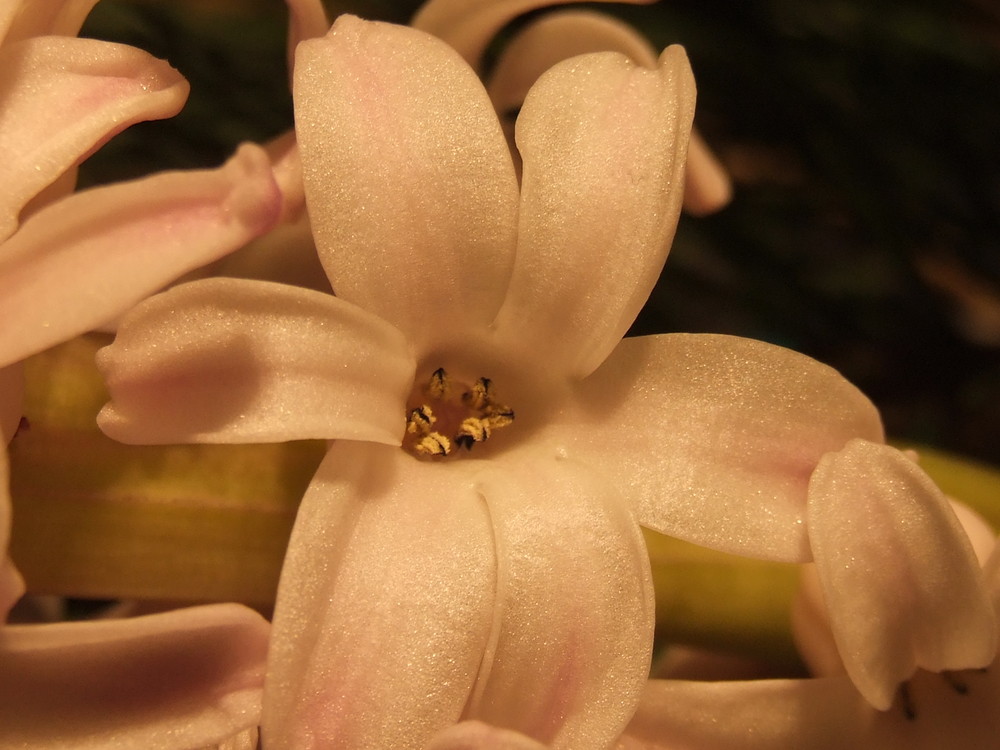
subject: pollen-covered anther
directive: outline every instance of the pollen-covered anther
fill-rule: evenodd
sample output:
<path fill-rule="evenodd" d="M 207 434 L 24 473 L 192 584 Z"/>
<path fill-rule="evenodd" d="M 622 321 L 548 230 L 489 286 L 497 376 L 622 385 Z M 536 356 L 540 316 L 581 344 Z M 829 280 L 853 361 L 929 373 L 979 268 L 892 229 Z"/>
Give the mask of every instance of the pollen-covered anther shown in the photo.
<path fill-rule="evenodd" d="M 483 442 L 490 437 L 492 428 L 488 418 L 470 417 L 463 421 L 455 438 L 455 442 L 458 446 L 466 448 L 467 450 L 471 449 L 472 445 L 479 442 Z"/>
<path fill-rule="evenodd" d="M 421 435 L 425 436 L 431 433 L 433 424 L 438 420 L 429 405 L 422 405 L 411 410 L 407 420 L 407 433 L 415 435 Z"/>
<path fill-rule="evenodd" d="M 468 392 L 463 393 L 462 400 L 465 405 L 472 409 L 479 411 L 483 411 L 492 405 L 492 381 L 488 378 L 480 377 Z"/>
<path fill-rule="evenodd" d="M 443 401 L 447 399 L 450 394 L 451 387 L 450 380 L 444 368 L 439 368 L 433 372 L 429 381 L 426 387 L 426 393 L 432 399 Z"/>
<path fill-rule="evenodd" d="M 471 450 L 473 446 L 489 439 L 495 431 L 511 424 L 514 418 L 514 410 L 498 401 L 491 380 L 480 376 L 472 386 L 454 382 L 443 368 L 438 368 L 421 387 L 407 414 L 404 449 L 424 458 L 437 458 L 452 455 L 454 446 Z"/>
<path fill-rule="evenodd" d="M 414 449 L 417 453 L 427 456 L 447 456 L 451 451 L 451 441 L 445 436 L 437 432 L 430 432 L 414 445 Z"/>

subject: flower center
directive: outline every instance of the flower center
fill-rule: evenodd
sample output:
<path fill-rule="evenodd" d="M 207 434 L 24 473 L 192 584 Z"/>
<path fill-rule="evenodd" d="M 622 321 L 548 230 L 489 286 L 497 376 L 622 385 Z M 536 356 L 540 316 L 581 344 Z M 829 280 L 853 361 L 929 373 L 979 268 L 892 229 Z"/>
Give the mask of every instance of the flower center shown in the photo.
<path fill-rule="evenodd" d="M 438 458 L 452 455 L 460 449 L 471 450 L 475 444 L 486 442 L 494 432 L 511 424 L 514 418 L 514 411 L 498 400 L 492 381 L 482 376 L 470 386 L 452 380 L 443 368 L 438 368 L 431 375 L 427 383 L 417 392 L 408 408 L 406 434 L 402 447 L 419 457 Z"/>

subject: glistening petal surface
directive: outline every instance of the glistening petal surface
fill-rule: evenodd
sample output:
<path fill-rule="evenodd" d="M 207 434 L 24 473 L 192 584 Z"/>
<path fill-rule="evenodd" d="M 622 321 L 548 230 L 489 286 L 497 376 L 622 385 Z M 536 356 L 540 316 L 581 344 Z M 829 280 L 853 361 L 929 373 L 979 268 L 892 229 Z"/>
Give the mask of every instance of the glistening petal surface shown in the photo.
<path fill-rule="evenodd" d="M 165 63 L 136 48 L 87 39 L 42 36 L 0 49 L 0 145 L 4 158 L 0 164 L 0 239 L 10 235 L 17 226 L 18 214 L 31 198 L 115 134 L 138 121 L 174 116 L 187 98 L 188 85 L 178 72 Z"/>
<path fill-rule="evenodd" d="M 475 74 L 442 42 L 412 29 L 362 21 L 343 15 L 325 38 L 305 41 L 299 47 L 294 90 L 297 135 L 302 156 L 307 203 L 320 256 L 337 295 L 371 310 L 403 330 L 420 352 L 434 347 L 435 342 L 454 342 L 463 330 L 486 327 L 499 309 L 510 272 L 515 240 L 518 189 L 511 159 L 491 104 Z"/>
<path fill-rule="evenodd" d="M 899 683 L 911 676 L 918 666 L 933 671 L 979 668 L 993 661 L 997 649 L 995 617 L 973 548 L 943 494 L 919 467 L 894 447 L 856 439 L 839 452 L 824 456 L 809 483 L 808 518 L 809 536 L 835 640 L 847 670 L 860 691 L 877 709 L 887 709 L 894 699 Z"/>
<path fill-rule="evenodd" d="M 236 605 L 212 605 L 139 618 L 45 625 L 7 626 L 0 633 L 0 747 L 30 750 L 102 750 L 121 747 L 140 747 L 146 750 L 179 750 L 213 744 L 258 723 L 268 634 L 268 623 L 252 610 Z"/>
<path fill-rule="evenodd" d="M 31 217 L 12 238 L 0 245 L 0 319 L 5 321 L 0 333 L 0 366 L 28 356 L 105 323 L 187 271 L 210 262 L 239 247 L 270 228 L 277 219 L 281 201 L 266 154 L 258 147 L 246 144 L 219 169 L 163 173 L 139 180 L 90 189 L 56 202 Z"/>
<path fill-rule="evenodd" d="M 750 339 L 710 334 L 669 334 L 624 339 L 605 364 L 578 387 L 575 409 L 554 415 L 554 439 L 581 462 L 602 467 L 623 489 L 641 524 L 664 533 L 728 552 L 779 560 L 806 560 L 810 557 L 804 522 L 807 484 L 812 471 L 822 454 L 842 448 L 853 436 L 881 440 L 882 430 L 878 414 L 871 402 L 833 369 L 794 351 Z"/>
<path fill-rule="evenodd" d="M 606 486 L 585 467 L 574 462 L 535 458 L 530 448 L 508 457 L 494 458 L 477 481 L 493 525 L 497 558 L 497 606 L 492 638 L 465 716 L 520 732 L 554 748 L 600 748 L 609 746 L 632 714 L 648 673 L 653 625 L 654 600 L 648 558 L 640 531 L 617 490 Z"/>
<path fill-rule="evenodd" d="M 659 275 L 673 238 L 683 193 L 683 168 L 694 105 L 694 83 L 684 50 L 676 46 L 664 51 L 657 71 L 638 67 L 620 54 L 606 53 L 574 58 L 551 68 L 531 89 L 516 123 L 516 141 L 524 163 L 516 261 L 508 293 L 496 322 L 498 337 L 505 347 L 521 349 L 562 367 L 568 377 L 585 377 L 604 360 L 633 321 Z"/>
<path fill-rule="evenodd" d="M 328 294 L 269 282 L 219 278 L 182 284 L 142 303 L 123 319 L 114 343 L 99 352 L 98 363 L 106 378 L 112 401 L 100 413 L 98 423 L 107 434 L 123 442 L 146 443 L 205 442 L 268 442 L 312 438 L 369 440 L 399 445 L 405 428 L 405 399 L 411 385 L 415 363 L 402 335 L 384 321 Z"/>
<path fill-rule="evenodd" d="M 340 441 L 333 445 L 302 501 L 284 565 L 275 612 L 263 722 L 263 741 L 268 750 L 324 748 L 421 750 L 435 734 L 459 720 L 479 668 L 492 619 L 496 565 L 488 514 L 463 465 L 444 466 L 419 461 L 397 448 Z"/>

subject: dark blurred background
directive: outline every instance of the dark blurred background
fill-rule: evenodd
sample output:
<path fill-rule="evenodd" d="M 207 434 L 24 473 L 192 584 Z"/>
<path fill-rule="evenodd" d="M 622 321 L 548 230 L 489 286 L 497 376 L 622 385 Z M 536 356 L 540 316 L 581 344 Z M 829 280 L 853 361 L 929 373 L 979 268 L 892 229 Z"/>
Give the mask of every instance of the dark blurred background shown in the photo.
<path fill-rule="evenodd" d="M 797 349 L 832 365 L 857 384 L 881 407 L 891 437 L 929 444 L 1000 464 L 1000 6 L 990 0 L 835 0 L 827 2 L 700 0 L 666 0 L 653 6 L 591 5 L 629 20 L 660 47 L 676 42 L 686 45 L 700 89 L 696 124 L 733 175 L 736 196 L 730 207 L 707 219 L 684 218 L 664 274 L 632 332 L 707 331 L 751 336 Z M 169 60 L 192 82 L 192 95 L 182 115 L 165 122 L 140 125 L 119 136 L 84 166 L 82 185 L 137 176 L 156 169 L 220 164 L 240 140 L 264 140 L 292 125 L 284 48 L 286 13 L 282 0 L 101 0 L 89 20 L 83 35 L 128 42 Z M 405 23 L 418 2 L 360 1 L 328 4 L 330 10 Z"/>

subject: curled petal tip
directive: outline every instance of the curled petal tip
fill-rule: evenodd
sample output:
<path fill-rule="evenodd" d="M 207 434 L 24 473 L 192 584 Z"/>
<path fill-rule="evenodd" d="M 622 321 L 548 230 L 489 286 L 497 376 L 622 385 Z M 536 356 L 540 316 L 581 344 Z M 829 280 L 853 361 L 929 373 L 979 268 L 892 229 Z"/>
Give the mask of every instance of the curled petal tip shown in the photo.
<path fill-rule="evenodd" d="M 224 204 L 224 208 L 253 235 L 263 234 L 277 223 L 282 211 L 283 197 L 274 174 L 268 154 L 259 146 L 245 142 L 223 167 L 234 187 Z"/>

